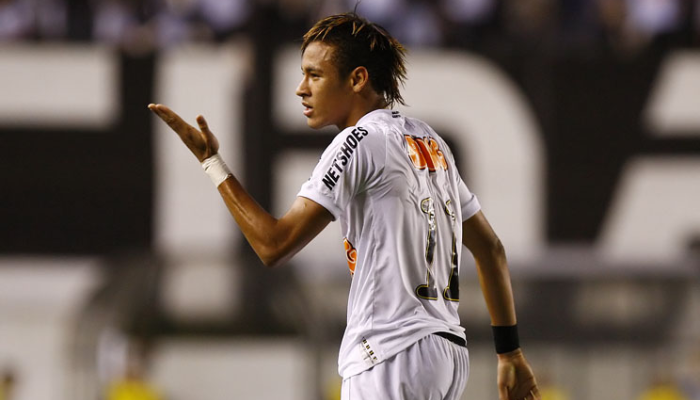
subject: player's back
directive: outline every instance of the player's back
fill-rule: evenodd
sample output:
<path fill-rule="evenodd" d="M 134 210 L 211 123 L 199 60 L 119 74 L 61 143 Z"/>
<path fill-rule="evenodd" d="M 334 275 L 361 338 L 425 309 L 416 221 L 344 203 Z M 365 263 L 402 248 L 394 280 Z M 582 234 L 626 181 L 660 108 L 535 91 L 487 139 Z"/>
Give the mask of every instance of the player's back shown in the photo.
<path fill-rule="evenodd" d="M 347 254 L 354 274 L 348 304 L 348 324 L 341 347 L 340 372 L 344 377 L 356 374 L 390 357 L 431 333 L 447 332 L 464 337 L 457 312 L 458 300 L 458 271 L 461 248 L 461 228 L 463 205 L 468 204 L 466 211 L 473 214 L 479 204 L 462 183 L 450 151 L 444 141 L 424 122 L 404 117 L 395 111 L 377 110 L 362 117 L 355 127 L 347 128 L 351 136 L 353 130 L 363 135 L 363 148 L 358 144 L 356 153 L 345 168 L 349 171 L 341 184 L 353 192 L 352 199 L 346 203 L 340 216 Z M 345 137 L 341 131 L 340 142 Z"/>

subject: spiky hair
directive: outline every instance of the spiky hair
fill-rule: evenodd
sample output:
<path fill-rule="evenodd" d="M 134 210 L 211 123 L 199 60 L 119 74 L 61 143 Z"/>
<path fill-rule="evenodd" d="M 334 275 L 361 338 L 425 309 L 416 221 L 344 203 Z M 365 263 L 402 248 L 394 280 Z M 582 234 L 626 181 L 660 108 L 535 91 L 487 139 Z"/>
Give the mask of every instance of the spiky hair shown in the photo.
<path fill-rule="evenodd" d="M 304 35 L 301 47 L 302 54 L 312 42 L 320 41 L 334 46 L 334 60 L 337 67 L 342 76 L 346 76 L 356 68 L 363 65 L 368 71 L 370 83 L 373 89 L 384 97 L 390 107 L 397 103 L 406 105 L 400 91 L 400 87 L 404 84 L 406 77 L 405 55 L 407 50 L 381 26 L 370 22 L 354 13 L 343 13 L 321 19 Z"/>

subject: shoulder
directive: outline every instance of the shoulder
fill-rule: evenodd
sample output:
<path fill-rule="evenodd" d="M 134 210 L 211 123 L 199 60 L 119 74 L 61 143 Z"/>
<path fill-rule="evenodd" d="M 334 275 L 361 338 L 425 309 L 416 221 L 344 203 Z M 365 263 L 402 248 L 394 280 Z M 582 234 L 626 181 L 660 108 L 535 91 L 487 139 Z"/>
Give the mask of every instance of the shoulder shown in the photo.
<path fill-rule="evenodd" d="M 373 126 L 361 126 L 351 126 L 346 128 L 339 133 L 337 135 L 334 139 L 332 147 L 337 148 L 344 148 L 354 150 L 365 146 L 377 136 L 379 136 Z"/>
<path fill-rule="evenodd" d="M 424 121 L 416 118 L 406 117 L 407 125 L 411 126 L 411 130 L 415 132 L 419 136 L 430 136 L 438 139 L 442 141 L 442 139 L 430 125 Z"/>
<path fill-rule="evenodd" d="M 357 148 L 382 145 L 385 141 L 387 133 L 391 131 L 390 125 L 386 123 L 383 119 L 377 118 L 369 118 L 367 116 L 359 120 L 356 125 L 347 127 L 343 130 L 334 138 L 334 146 L 348 146 L 352 148 Z"/>
<path fill-rule="evenodd" d="M 342 168 L 351 163 L 356 164 L 353 160 L 360 159 L 360 164 L 373 163 L 381 162 L 385 155 L 385 135 L 374 124 L 370 123 L 361 125 L 351 126 L 344 129 L 336 135 L 332 142 L 325 150 L 322 158 L 335 165 L 340 165 Z"/>
<path fill-rule="evenodd" d="M 416 130 L 424 134 L 419 136 L 428 136 L 438 142 L 440 149 L 450 151 L 450 149 L 443 137 L 436 132 L 429 124 L 424 121 L 417 119 L 413 118 L 409 118 L 410 123 L 415 126 L 416 126 Z"/>

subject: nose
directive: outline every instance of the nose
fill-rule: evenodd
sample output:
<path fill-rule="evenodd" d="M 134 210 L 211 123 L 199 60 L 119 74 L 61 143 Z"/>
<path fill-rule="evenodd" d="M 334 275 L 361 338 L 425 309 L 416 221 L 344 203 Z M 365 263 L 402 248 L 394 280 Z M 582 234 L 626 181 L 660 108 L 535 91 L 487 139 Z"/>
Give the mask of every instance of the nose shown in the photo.
<path fill-rule="evenodd" d="M 309 95 L 308 85 L 307 82 L 307 78 L 303 77 L 300 82 L 296 90 L 296 95 L 300 97 L 304 97 Z"/>

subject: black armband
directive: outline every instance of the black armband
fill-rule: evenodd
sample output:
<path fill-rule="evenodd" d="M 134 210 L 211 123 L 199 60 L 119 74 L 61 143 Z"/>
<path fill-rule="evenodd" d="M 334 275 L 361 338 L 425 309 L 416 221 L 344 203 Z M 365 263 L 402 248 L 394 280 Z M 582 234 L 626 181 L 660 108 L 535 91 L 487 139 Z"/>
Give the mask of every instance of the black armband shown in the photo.
<path fill-rule="evenodd" d="M 497 354 L 507 353 L 520 348 L 517 326 L 517 324 L 510 326 L 492 326 L 492 328 L 495 344 Z"/>

